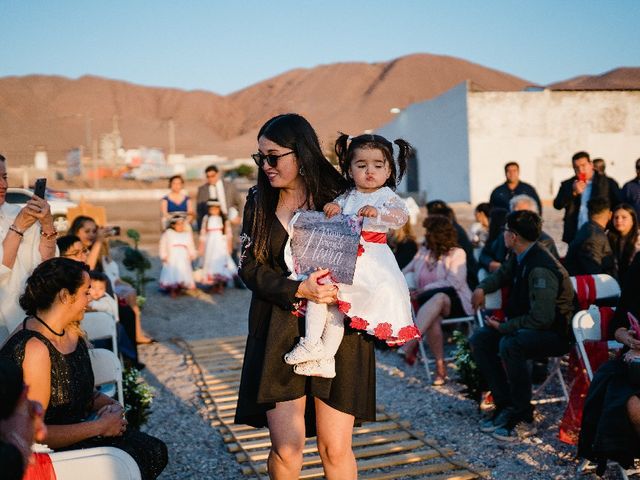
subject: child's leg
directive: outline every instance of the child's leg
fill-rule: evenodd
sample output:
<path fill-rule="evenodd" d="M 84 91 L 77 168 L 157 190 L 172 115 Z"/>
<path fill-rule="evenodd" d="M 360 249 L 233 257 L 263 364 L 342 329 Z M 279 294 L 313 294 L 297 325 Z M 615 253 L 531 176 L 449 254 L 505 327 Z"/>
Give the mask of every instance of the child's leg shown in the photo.
<path fill-rule="evenodd" d="M 305 336 L 300 338 L 300 340 L 292 350 L 284 356 L 285 362 L 290 365 L 294 365 L 311 360 L 317 360 L 324 357 L 324 347 L 321 339 L 324 331 L 327 317 L 327 305 L 311 302 L 307 302 L 307 306 L 305 318 Z"/>
<path fill-rule="evenodd" d="M 328 320 L 328 305 L 308 301 L 306 306 L 305 325 L 305 342 L 309 344 L 316 344 L 320 342 Z"/>
<path fill-rule="evenodd" d="M 325 354 L 325 358 L 330 358 L 334 357 L 340 345 L 344 335 L 344 314 L 338 310 L 337 305 L 329 305 L 327 310 L 326 323 L 322 336 L 322 340 L 324 345 Z"/>

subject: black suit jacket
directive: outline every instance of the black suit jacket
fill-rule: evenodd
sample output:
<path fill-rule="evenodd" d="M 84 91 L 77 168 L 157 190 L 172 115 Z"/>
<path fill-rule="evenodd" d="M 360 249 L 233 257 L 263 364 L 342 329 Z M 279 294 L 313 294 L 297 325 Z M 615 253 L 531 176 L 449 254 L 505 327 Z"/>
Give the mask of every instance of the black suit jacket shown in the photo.
<path fill-rule="evenodd" d="M 564 226 L 562 240 L 570 244 L 576 235 L 579 211 L 581 202 L 581 195 L 573 196 L 573 184 L 577 177 L 575 176 L 562 182 L 557 195 L 553 203 L 554 208 L 558 210 L 565 209 L 564 220 Z M 591 199 L 600 196 L 608 199 L 612 208 L 620 202 L 620 192 L 615 182 L 610 182 L 608 177 L 599 175 L 596 171 L 592 179 L 592 184 Z"/>
<path fill-rule="evenodd" d="M 207 206 L 207 202 L 209 199 L 209 184 L 205 183 L 198 188 L 196 199 L 196 211 L 198 227 L 200 230 L 203 217 L 207 214 L 208 210 Z M 243 204 L 242 198 L 233 183 L 223 180 L 224 191 L 227 207 L 228 209 L 233 207 L 237 210 L 239 214 L 242 212 Z M 226 214 L 229 212 L 223 212 Z"/>
<path fill-rule="evenodd" d="M 617 272 L 614 254 L 605 231 L 602 227 L 591 221 L 589 221 L 579 229 L 574 239 L 570 244 L 565 260 L 565 266 L 571 276 L 575 275 L 598 274 L 605 273 L 617 278 Z"/>

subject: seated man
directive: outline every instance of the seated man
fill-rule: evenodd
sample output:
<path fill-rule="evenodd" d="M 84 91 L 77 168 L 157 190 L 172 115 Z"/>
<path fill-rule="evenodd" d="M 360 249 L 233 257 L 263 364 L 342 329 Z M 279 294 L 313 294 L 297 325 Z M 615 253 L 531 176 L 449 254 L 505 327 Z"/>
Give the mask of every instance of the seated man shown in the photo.
<path fill-rule="evenodd" d="M 606 227 L 612 216 L 609 201 L 603 197 L 596 197 L 588 201 L 589 221 L 579 229 L 574 239 L 569 245 L 565 261 L 565 265 L 570 275 L 589 275 L 605 273 L 617 278 L 617 271 L 614 254 L 605 231 Z"/>
<path fill-rule="evenodd" d="M 494 415 L 481 423 L 481 430 L 501 440 L 513 441 L 520 435 L 532 434 L 535 430 L 533 423 L 533 409 L 531 403 L 531 381 L 526 360 L 535 358 L 564 355 L 569 349 L 570 323 L 573 312 L 574 292 L 567 272 L 553 256 L 537 242 L 541 232 L 541 219 L 536 213 L 525 210 L 508 214 L 503 235 L 506 246 L 514 252 L 498 270 L 483 280 L 473 294 L 472 303 L 475 309 L 484 306 L 485 294 L 497 291 L 503 287 L 509 287 L 509 294 L 503 309 L 506 318 L 500 323 L 493 317 L 485 319 L 485 326 L 479 329 L 470 339 L 472 354 L 481 373 L 489 385 L 496 407 Z"/>
<path fill-rule="evenodd" d="M 481 252 L 479 260 L 480 266 L 489 272 L 493 272 L 497 270 L 510 254 L 510 251 L 505 247 L 504 236 L 499 235 L 491 242 L 487 242 Z M 538 205 L 535 199 L 525 194 L 513 197 L 509 203 L 509 209 L 511 212 L 515 211 L 528 210 L 539 214 Z M 542 230 L 538 242 L 539 244 L 547 249 L 554 257 L 559 258 L 559 254 L 554 241 L 552 237 Z"/>

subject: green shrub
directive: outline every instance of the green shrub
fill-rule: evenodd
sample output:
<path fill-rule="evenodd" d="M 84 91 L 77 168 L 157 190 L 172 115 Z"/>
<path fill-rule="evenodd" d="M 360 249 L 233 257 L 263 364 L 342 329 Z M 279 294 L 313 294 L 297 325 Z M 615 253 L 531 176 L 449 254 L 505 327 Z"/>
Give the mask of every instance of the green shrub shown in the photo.
<path fill-rule="evenodd" d="M 471 351 L 467 335 L 461 331 L 457 330 L 453 334 L 454 342 L 457 348 L 454 357 L 454 362 L 457 368 L 458 381 L 466 387 L 462 392 L 466 397 L 475 401 L 480 405 L 482 393 L 487 390 L 487 386 L 471 354 Z"/>
<path fill-rule="evenodd" d="M 148 385 L 141 376 L 137 369 L 130 367 L 125 370 L 123 374 L 123 388 L 125 407 L 125 413 L 129 428 L 138 429 L 146 423 L 148 417 L 151 412 L 151 406 L 153 401 L 154 389 Z"/>

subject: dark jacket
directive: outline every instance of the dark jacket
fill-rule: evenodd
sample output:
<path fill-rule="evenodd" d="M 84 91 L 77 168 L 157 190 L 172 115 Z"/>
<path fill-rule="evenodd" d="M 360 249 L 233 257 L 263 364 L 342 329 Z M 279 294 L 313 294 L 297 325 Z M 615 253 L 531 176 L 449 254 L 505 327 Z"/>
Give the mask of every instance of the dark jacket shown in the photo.
<path fill-rule="evenodd" d="M 626 183 L 623 187 L 621 195 L 623 201 L 631 205 L 635 210 L 639 219 L 640 217 L 640 178 L 635 178 Z"/>
<path fill-rule="evenodd" d="M 456 222 L 452 222 L 456 231 L 458 246 L 464 250 L 466 255 L 467 283 L 471 289 L 474 289 L 477 284 L 478 264 L 474 255 L 474 249 L 464 228 Z"/>
<path fill-rule="evenodd" d="M 198 187 L 196 199 L 196 211 L 198 228 L 201 228 L 201 223 L 204 216 L 208 214 L 207 202 L 209 199 L 209 184 L 206 183 Z M 227 209 L 234 208 L 237 210 L 239 214 L 242 212 L 242 200 L 241 196 L 232 182 L 223 180 L 223 184 L 227 208 Z M 228 216 L 228 212 L 222 212 Z"/>
<path fill-rule="evenodd" d="M 570 324 L 574 309 L 574 292 L 567 270 L 545 249 L 535 242 L 518 265 L 516 254 L 512 255 L 500 268 L 482 281 L 478 287 L 489 293 L 496 291 L 503 287 L 509 286 L 509 294 L 503 310 L 508 319 L 498 327 L 501 333 L 510 333 L 523 328 L 538 330 L 552 330 L 564 336 L 569 336 Z"/>
<path fill-rule="evenodd" d="M 577 230 L 578 217 L 581 201 L 581 195 L 573 196 L 573 184 L 578 178 L 575 176 L 562 182 L 557 195 L 553 203 L 554 208 L 558 210 L 565 209 L 563 235 L 562 240 L 567 243 L 571 243 L 576 234 Z M 620 192 L 615 182 L 610 182 L 608 177 L 602 176 L 594 171 L 592 182 L 591 199 L 600 196 L 608 199 L 612 208 L 620 202 Z"/>
<path fill-rule="evenodd" d="M 496 261 L 502 263 L 507 259 L 509 251 L 508 251 L 504 242 L 504 235 L 499 235 L 490 243 L 485 244 L 485 245 L 481 251 L 479 259 L 479 266 L 490 272 L 489 266 L 492 261 Z M 553 238 L 543 231 L 538 239 L 538 243 L 549 251 L 556 259 L 560 258 Z"/>
<path fill-rule="evenodd" d="M 570 275 L 574 276 L 579 275 L 608 274 L 617 279 L 617 273 L 615 257 L 607 236 L 604 229 L 593 221 L 590 221 L 582 226 L 569 246 L 565 261 L 565 265 Z"/>
<path fill-rule="evenodd" d="M 518 195 L 527 195 L 533 198 L 537 204 L 541 215 L 542 213 L 542 204 L 534 187 L 527 183 L 520 181 L 513 191 L 509 188 L 506 182 L 495 188 L 491 194 L 489 202 L 492 208 L 503 208 L 510 211 L 510 205 L 509 203 L 512 198 Z"/>

